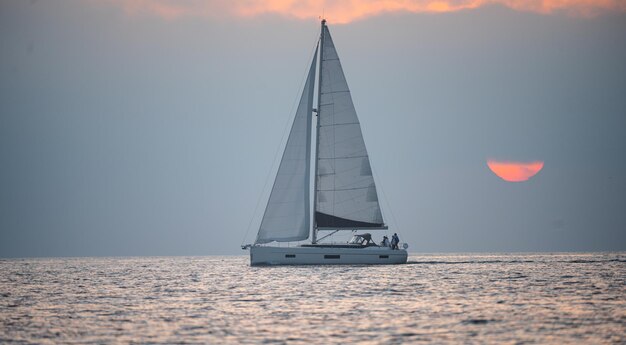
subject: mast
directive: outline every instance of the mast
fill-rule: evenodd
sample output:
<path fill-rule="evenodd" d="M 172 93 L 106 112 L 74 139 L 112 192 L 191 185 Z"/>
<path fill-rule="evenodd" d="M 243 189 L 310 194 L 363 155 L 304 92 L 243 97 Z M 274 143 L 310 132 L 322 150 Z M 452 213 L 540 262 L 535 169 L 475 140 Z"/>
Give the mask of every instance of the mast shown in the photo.
<path fill-rule="evenodd" d="M 315 213 L 315 206 L 317 202 L 317 171 L 318 165 L 319 143 L 320 116 L 319 116 L 321 104 L 321 96 L 322 68 L 324 48 L 324 28 L 326 24 L 326 20 L 322 18 L 321 24 L 320 45 L 319 54 L 319 58 L 318 99 L 318 103 L 316 115 L 317 118 L 316 123 L 316 148 L 315 152 L 314 175 L 314 186 L 313 190 L 314 196 L 313 209 L 313 213 Z M 317 223 L 314 216 L 313 218 L 312 231 L 311 236 L 312 240 L 312 244 L 316 244 L 317 240 Z"/>
<path fill-rule="evenodd" d="M 308 111 L 307 123 L 306 136 L 306 158 L 305 179 L 306 183 L 305 194 L 305 222 L 309 227 L 310 223 L 311 212 L 310 197 L 310 186 L 311 164 L 311 140 L 312 134 L 311 123 L 312 109 L 311 109 L 313 97 L 313 92 L 311 89 L 310 96 L 310 101 Z M 315 75 L 313 74 L 311 82 L 312 82 L 311 88 L 314 88 L 315 82 Z M 313 58 L 314 60 L 318 52 L 318 48 L 317 46 L 314 56 L 313 54 Z M 315 63 L 312 63 L 311 69 L 315 69 Z M 311 78 L 311 76 L 309 71 L 309 77 L 306 79 Z"/>

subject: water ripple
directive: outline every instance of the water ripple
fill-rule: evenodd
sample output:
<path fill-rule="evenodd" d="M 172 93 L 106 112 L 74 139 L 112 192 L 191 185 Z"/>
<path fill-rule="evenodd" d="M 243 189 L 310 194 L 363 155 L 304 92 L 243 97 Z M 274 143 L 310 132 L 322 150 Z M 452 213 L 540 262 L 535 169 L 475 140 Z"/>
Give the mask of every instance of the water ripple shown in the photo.
<path fill-rule="evenodd" d="M 358 343 L 385 344 L 416 343 L 626 343 L 626 256 L 622 253 L 576 254 L 468 254 L 411 256 L 409 266 L 248 267 L 248 257 L 172 257 L 118 258 L 0 259 L 0 344 L 79 344 L 134 343 L 166 344 L 177 343 L 203 344 L 207 343 L 328 344 Z"/>

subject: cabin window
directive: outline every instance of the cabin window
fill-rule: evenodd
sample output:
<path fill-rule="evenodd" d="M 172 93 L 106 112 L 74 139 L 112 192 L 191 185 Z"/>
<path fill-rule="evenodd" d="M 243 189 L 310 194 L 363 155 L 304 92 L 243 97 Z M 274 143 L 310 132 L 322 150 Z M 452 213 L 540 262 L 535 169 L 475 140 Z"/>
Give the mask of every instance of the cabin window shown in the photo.
<path fill-rule="evenodd" d="M 324 255 L 324 259 L 340 259 L 340 255 Z"/>
<path fill-rule="evenodd" d="M 294 258 L 297 256 L 294 254 L 286 254 L 285 257 L 288 258 Z"/>
<path fill-rule="evenodd" d="M 381 259 L 386 259 L 390 257 L 387 255 L 379 255 L 380 260 Z"/>

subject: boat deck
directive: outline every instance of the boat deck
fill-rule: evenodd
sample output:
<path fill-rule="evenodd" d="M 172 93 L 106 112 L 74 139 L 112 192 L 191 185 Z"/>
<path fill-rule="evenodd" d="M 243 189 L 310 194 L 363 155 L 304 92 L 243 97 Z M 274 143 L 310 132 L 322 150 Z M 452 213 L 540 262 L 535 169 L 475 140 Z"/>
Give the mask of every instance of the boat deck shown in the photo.
<path fill-rule="evenodd" d="M 370 247 L 380 247 L 376 245 L 371 245 L 349 244 L 302 244 L 301 247 L 305 247 L 324 248 L 345 248 L 360 249 Z"/>

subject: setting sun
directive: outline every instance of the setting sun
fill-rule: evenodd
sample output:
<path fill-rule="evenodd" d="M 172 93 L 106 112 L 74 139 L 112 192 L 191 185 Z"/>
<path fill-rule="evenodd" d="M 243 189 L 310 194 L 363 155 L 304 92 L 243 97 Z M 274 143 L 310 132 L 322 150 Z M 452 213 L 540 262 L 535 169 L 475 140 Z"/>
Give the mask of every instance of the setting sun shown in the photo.
<path fill-rule="evenodd" d="M 505 181 L 510 182 L 520 182 L 528 180 L 535 175 L 544 167 L 544 161 L 524 162 L 504 161 L 488 160 L 487 164 L 492 172 Z"/>

